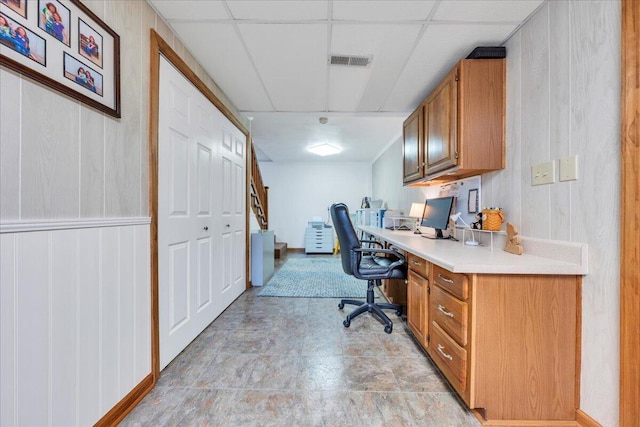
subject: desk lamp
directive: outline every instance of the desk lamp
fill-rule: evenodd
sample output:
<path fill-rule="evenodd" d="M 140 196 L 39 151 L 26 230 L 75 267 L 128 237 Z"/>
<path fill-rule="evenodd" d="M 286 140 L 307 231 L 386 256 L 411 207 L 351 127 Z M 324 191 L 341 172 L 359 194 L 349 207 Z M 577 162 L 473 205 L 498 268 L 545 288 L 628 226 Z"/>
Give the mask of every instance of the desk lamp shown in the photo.
<path fill-rule="evenodd" d="M 475 236 L 473 232 L 473 230 L 461 217 L 461 212 L 457 212 L 456 214 L 450 216 L 450 219 L 455 223 L 459 220 L 471 231 L 472 239 L 473 240 L 468 240 L 464 242 L 465 245 L 474 246 L 478 246 L 479 242 L 475 240 Z M 463 237 L 464 239 L 464 235 L 463 233 Z"/>
<path fill-rule="evenodd" d="M 409 215 L 409 217 L 416 218 L 416 222 L 414 234 L 422 234 L 419 228 L 420 222 L 423 212 L 424 208 L 424 204 L 420 203 L 412 203 Z"/>

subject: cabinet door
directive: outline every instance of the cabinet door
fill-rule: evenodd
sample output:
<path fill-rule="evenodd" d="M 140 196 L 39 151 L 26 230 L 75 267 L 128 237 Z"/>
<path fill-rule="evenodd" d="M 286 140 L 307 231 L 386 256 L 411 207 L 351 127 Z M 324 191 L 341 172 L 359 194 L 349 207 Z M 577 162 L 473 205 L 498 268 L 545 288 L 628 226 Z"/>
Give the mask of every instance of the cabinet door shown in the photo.
<path fill-rule="evenodd" d="M 403 125 L 403 181 L 408 182 L 424 177 L 424 131 L 423 126 L 424 110 L 423 106 L 419 106 L 405 121 Z"/>
<path fill-rule="evenodd" d="M 427 308 L 427 300 L 428 280 L 413 271 L 409 270 L 408 275 L 407 298 L 407 323 L 414 334 L 425 348 L 427 347 L 426 334 L 428 321 Z"/>
<path fill-rule="evenodd" d="M 424 122 L 425 130 L 426 162 L 425 175 L 429 175 L 449 168 L 456 165 L 458 157 L 457 140 L 457 100 L 458 68 L 456 67 L 441 83 L 428 98 L 424 112 L 425 116 Z"/>

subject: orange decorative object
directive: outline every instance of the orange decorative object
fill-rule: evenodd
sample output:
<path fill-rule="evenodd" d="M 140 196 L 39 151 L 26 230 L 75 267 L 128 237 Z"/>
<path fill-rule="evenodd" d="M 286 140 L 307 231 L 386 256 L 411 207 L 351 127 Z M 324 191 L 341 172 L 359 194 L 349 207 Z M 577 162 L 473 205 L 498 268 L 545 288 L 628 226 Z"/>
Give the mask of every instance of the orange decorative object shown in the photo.
<path fill-rule="evenodd" d="M 504 220 L 504 212 L 500 209 L 482 209 L 482 229 L 489 231 L 500 231 L 502 223 Z"/>

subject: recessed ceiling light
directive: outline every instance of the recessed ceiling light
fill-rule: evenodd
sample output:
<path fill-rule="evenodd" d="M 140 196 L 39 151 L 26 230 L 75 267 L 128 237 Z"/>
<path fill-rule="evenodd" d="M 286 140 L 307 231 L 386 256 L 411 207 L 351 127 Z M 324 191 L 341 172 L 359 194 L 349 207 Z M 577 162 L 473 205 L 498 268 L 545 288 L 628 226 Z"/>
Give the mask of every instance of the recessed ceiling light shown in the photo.
<path fill-rule="evenodd" d="M 324 156 L 336 154 L 342 152 L 341 148 L 331 145 L 327 143 L 322 144 L 307 148 L 309 149 L 307 150 L 319 156 Z"/>

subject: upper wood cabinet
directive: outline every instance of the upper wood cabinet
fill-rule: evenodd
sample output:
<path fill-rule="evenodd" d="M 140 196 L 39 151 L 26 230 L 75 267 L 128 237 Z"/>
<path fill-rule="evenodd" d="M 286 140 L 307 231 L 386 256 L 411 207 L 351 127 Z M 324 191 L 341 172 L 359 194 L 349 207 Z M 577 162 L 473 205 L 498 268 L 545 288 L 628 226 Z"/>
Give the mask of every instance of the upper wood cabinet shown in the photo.
<path fill-rule="evenodd" d="M 433 180 L 446 181 L 458 179 L 505 168 L 505 82 L 506 64 L 504 59 L 465 59 L 460 61 L 427 97 L 405 122 L 404 183 L 424 182 Z M 423 168 L 413 173 L 407 167 L 413 165 L 414 159 L 405 156 L 412 153 L 423 154 Z M 422 139 L 422 146 L 412 151 L 407 147 L 412 147 L 416 142 L 419 146 Z M 422 132 L 420 132 L 420 120 L 414 117 L 422 114 Z M 409 130 L 414 131 L 417 127 L 419 134 L 416 138 Z"/>
<path fill-rule="evenodd" d="M 424 176 L 424 135 L 423 122 L 424 118 L 423 107 L 419 106 L 405 121 L 403 125 L 403 182 L 411 182 Z"/>

